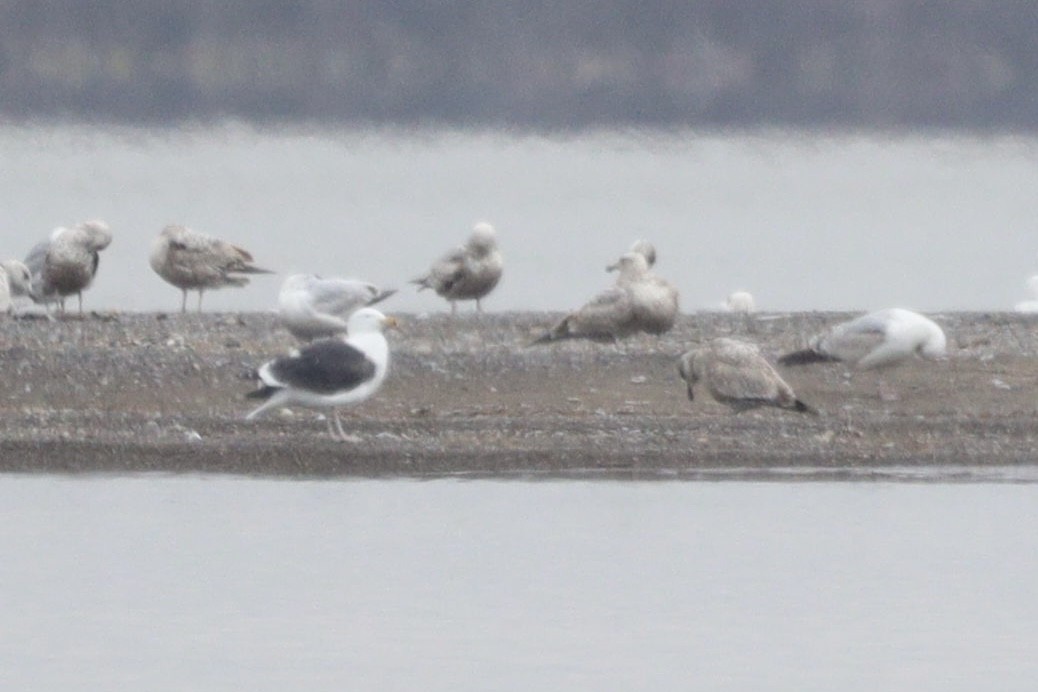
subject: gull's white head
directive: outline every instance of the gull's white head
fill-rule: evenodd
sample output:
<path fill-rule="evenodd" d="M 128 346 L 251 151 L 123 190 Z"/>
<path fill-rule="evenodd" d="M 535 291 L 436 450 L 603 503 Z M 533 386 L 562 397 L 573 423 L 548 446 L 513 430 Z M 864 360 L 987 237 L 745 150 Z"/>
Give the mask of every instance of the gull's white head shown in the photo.
<path fill-rule="evenodd" d="M 479 222 L 474 225 L 472 233 L 468 241 L 468 246 L 473 249 L 485 252 L 491 252 L 496 246 L 496 232 L 494 228 L 490 223 L 484 222 Z"/>
<path fill-rule="evenodd" d="M 348 334 L 353 335 L 365 333 L 380 332 L 385 328 L 396 326 L 397 322 L 394 317 L 387 317 L 377 309 L 366 307 L 358 310 L 351 314 L 347 321 L 347 330 Z"/>
<path fill-rule="evenodd" d="M 923 341 L 918 350 L 919 354 L 923 357 L 933 360 L 943 360 L 947 358 L 947 342 L 946 337 L 942 329 L 934 323 L 934 328 L 928 337 Z"/>
<path fill-rule="evenodd" d="M 91 220 L 80 223 L 75 229 L 85 246 L 90 250 L 96 252 L 104 249 L 112 242 L 112 234 L 108 225 L 103 220 Z"/>
<path fill-rule="evenodd" d="M 650 242 L 643 239 L 639 239 L 632 244 L 628 251 L 631 252 L 640 254 L 644 256 L 649 267 L 655 266 L 656 258 L 656 251 L 654 245 Z"/>

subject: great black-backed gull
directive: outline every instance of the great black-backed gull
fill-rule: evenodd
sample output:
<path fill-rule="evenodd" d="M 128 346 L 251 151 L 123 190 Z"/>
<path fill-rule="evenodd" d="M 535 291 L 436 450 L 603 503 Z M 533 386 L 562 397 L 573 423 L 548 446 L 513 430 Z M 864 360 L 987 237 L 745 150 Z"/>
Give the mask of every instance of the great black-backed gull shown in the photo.
<path fill-rule="evenodd" d="M 96 275 L 99 264 L 99 253 L 111 243 L 112 235 L 106 223 L 99 220 L 92 220 L 69 227 L 61 227 L 54 230 L 48 240 L 33 246 L 24 262 L 32 277 L 29 295 L 34 302 L 46 305 L 58 303 L 60 310 L 64 312 L 66 297 L 75 294 L 78 299 L 79 311 L 82 315 L 82 292 L 89 286 Z"/>
<path fill-rule="evenodd" d="M 914 356 L 935 360 L 946 359 L 946 337 L 941 327 L 927 317 L 908 309 L 892 308 L 878 311 L 839 324 L 811 339 L 808 348 L 783 355 L 778 362 L 784 365 L 800 365 L 829 361 L 840 361 L 861 370 L 890 366 Z"/>
<path fill-rule="evenodd" d="M 382 290 L 373 284 L 355 279 L 327 278 L 305 274 L 292 274 L 284 280 L 278 296 L 278 313 L 281 324 L 298 339 L 308 341 L 347 332 L 347 318 L 358 309 L 376 304 L 394 294 L 396 289 Z"/>
<path fill-rule="evenodd" d="M 812 413 L 813 409 L 799 399 L 791 388 L 765 358 L 755 344 L 730 338 L 717 338 L 702 346 L 690 350 L 681 356 L 678 371 L 687 384 L 688 399 L 694 400 L 694 385 L 702 382 L 714 399 L 738 412 L 758 407 L 767 406 Z"/>
<path fill-rule="evenodd" d="M 621 256 L 618 262 L 606 268 L 610 271 L 618 271 L 619 275 L 616 282 L 616 287 L 627 291 L 631 298 L 636 330 L 658 335 L 670 330 L 675 323 L 679 310 L 679 295 L 677 289 L 669 282 L 650 271 L 648 259 L 640 252 L 628 252 Z"/>
<path fill-rule="evenodd" d="M 481 300 L 497 286 L 503 271 L 503 258 L 497 247 L 496 233 L 492 224 L 481 222 L 474 225 L 472 234 L 465 245 L 450 252 L 434 263 L 425 275 L 410 282 L 419 285 L 419 291 L 428 288 L 450 301 L 452 314 L 456 313 L 456 302 L 462 300 L 475 300 L 477 311 L 481 311 Z"/>
<path fill-rule="evenodd" d="M 345 440 L 349 439 L 343 431 L 337 408 L 361 402 L 369 398 L 382 386 L 390 362 L 388 344 L 382 332 L 384 327 L 395 325 L 396 321 L 373 308 L 363 308 L 353 313 L 347 321 L 348 336 L 344 335 L 317 341 L 289 355 L 274 359 L 259 367 L 258 374 L 261 386 L 246 397 L 267 400 L 245 417 L 251 420 L 272 408 L 296 404 L 313 408 L 331 407 L 336 430 L 332 430 L 332 418 L 328 419 L 329 434 L 334 438 Z"/>
<path fill-rule="evenodd" d="M 150 256 L 150 265 L 159 276 L 172 285 L 183 291 L 181 313 L 186 312 L 187 291 L 198 290 L 198 311 L 200 312 L 204 290 L 235 286 L 240 287 L 249 284 L 249 279 L 241 274 L 269 274 L 273 271 L 254 266 L 251 254 L 244 249 L 180 225 L 169 225 L 163 229 L 153 245 Z"/>

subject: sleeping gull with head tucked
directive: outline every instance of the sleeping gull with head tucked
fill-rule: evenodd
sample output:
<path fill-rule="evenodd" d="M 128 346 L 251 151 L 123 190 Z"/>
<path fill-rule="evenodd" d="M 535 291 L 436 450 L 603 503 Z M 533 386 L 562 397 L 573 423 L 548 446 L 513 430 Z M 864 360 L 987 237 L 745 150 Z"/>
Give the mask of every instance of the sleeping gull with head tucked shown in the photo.
<path fill-rule="evenodd" d="M 799 412 L 814 413 L 813 409 L 800 400 L 791 388 L 764 357 L 756 344 L 729 338 L 717 338 L 702 346 L 690 350 L 681 356 L 679 363 L 679 373 L 686 383 L 689 400 L 694 400 L 694 385 L 701 381 L 716 401 L 728 406 L 737 412 L 765 406 L 787 409 Z"/>
<path fill-rule="evenodd" d="M 837 325 L 809 340 L 808 348 L 783 355 L 778 362 L 784 365 L 800 365 L 837 360 L 862 370 L 891 366 L 914 356 L 935 360 L 946 359 L 946 337 L 941 327 L 928 318 L 916 312 L 900 308 L 892 308 L 874 312 Z"/>
<path fill-rule="evenodd" d="M 32 280 L 31 274 L 27 266 L 21 261 L 11 259 L 0 262 L 0 311 L 13 312 L 13 299 L 24 296 L 28 296 Z"/>
<path fill-rule="evenodd" d="M 342 335 L 314 342 L 291 354 L 271 360 L 258 369 L 260 387 L 246 396 L 266 401 L 246 416 L 250 421 L 271 408 L 296 404 L 308 407 L 331 407 L 336 429 L 332 430 L 332 419 L 328 419 L 328 432 L 334 439 L 347 440 L 336 408 L 361 402 L 371 397 L 381 386 L 388 370 L 389 350 L 382 328 L 395 325 L 395 320 L 370 307 L 355 311 L 347 321 L 348 336 Z"/>
<path fill-rule="evenodd" d="M 153 245 L 149 260 L 154 271 L 167 282 L 182 290 L 182 313 L 186 312 L 187 292 L 191 290 L 198 290 L 198 311 L 200 312 L 204 290 L 235 286 L 240 287 L 249 284 L 249 279 L 241 274 L 269 274 L 274 272 L 254 266 L 251 254 L 239 247 L 180 225 L 169 225 L 163 229 Z"/>
<path fill-rule="evenodd" d="M 731 292 L 723 304 L 724 309 L 729 312 L 745 314 L 749 314 L 755 312 L 755 301 L 752 294 L 743 290 Z"/>
<path fill-rule="evenodd" d="M 112 235 L 106 223 L 99 220 L 92 220 L 69 227 L 59 227 L 51 233 L 50 239 L 34 246 L 26 257 L 25 263 L 32 277 L 28 295 L 34 302 L 48 306 L 56 302 L 63 313 L 65 298 L 73 294 L 77 295 L 80 315 L 82 312 L 82 293 L 92 282 L 99 267 L 99 253 L 111 243 Z"/>
<path fill-rule="evenodd" d="M 452 314 L 456 313 L 456 302 L 460 300 L 475 300 L 477 311 L 481 311 L 481 300 L 495 288 L 503 274 L 503 258 L 497 247 L 496 233 L 492 224 L 481 222 L 474 225 L 472 234 L 465 245 L 446 254 L 434 264 L 425 275 L 410 282 L 419 285 L 418 290 L 431 289 L 450 302 Z"/>
<path fill-rule="evenodd" d="M 278 313 L 281 324 L 297 338 L 306 341 L 346 332 L 348 317 L 358 309 L 376 304 L 394 294 L 396 289 L 382 290 L 373 284 L 355 279 L 325 278 L 310 274 L 294 274 L 287 277 L 283 283 L 278 296 Z"/>

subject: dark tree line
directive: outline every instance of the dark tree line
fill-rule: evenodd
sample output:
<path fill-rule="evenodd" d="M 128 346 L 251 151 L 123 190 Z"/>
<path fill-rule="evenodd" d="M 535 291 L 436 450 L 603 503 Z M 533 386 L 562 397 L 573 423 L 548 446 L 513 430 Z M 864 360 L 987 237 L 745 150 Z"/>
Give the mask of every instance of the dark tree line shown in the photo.
<path fill-rule="evenodd" d="M 1033 129 L 1038 125 L 1038 4 L 1027 0 L 637 0 L 454 2 L 443 0 L 237 0 L 0 0 L 0 118 L 70 118 L 106 121 L 168 123 L 232 116 L 260 122 L 289 120 L 349 124 L 387 123 L 548 129 L 599 126 L 709 127 L 770 125 L 803 127 Z"/>

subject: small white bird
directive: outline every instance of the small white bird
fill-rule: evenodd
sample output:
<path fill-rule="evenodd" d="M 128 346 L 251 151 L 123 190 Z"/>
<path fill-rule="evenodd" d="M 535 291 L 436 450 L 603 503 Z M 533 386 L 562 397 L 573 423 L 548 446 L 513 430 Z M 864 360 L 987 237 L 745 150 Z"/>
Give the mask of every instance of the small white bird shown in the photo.
<path fill-rule="evenodd" d="M 254 266 L 251 254 L 245 250 L 226 242 L 180 225 L 170 225 L 164 228 L 153 244 L 149 260 L 154 271 L 167 282 L 182 290 L 181 313 L 185 313 L 188 290 L 198 290 L 198 308 L 200 313 L 204 290 L 222 288 L 228 286 L 242 287 L 249 283 L 249 279 L 241 274 L 272 274 L 272 271 Z"/>
<path fill-rule="evenodd" d="M 28 296 L 32 280 L 31 274 L 27 266 L 21 261 L 11 259 L 0 262 L 0 311 L 12 312 L 14 308 L 13 299 L 24 296 Z"/>
<path fill-rule="evenodd" d="M 430 288 L 450 302 L 452 314 L 456 314 L 456 302 L 460 300 L 475 300 L 477 311 L 481 311 L 481 302 L 498 284 L 503 272 L 503 258 L 497 247 L 496 232 L 492 224 L 481 222 L 474 225 L 472 234 L 465 245 L 450 252 L 434 263 L 426 275 L 410 281 L 419 286 L 418 291 Z"/>
<path fill-rule="evenodd" d="M 278 313 L 281 324 L 297 338 L 306 341 L 346 332 L 348 317 L 358 309 L 376 304 L 394 294 L 396 289 L 382 290 L 373 284 L 355 279 L 327 278 L 305 274 L 292 274 L 284 280 L 278 296 Z"/>
<path fill-rule="evenodd" d="M 784 365 L 800 365 L 829 361 L 844 362 L 860 370 L 890 366 L 915 356 L 938 361 L 946 358 L 946 337 L 940 326 L 921 314 L 901 308 L 892 308 L 874 312 L 837 325 L 826 332 L 811 338 L 808 348 L 784 355 L 777 361 Z"/>
<path fill-rule="evenodd" d="M 1038 312 L 1038 274 L 1027 278 L 1025 284 L 1032 296 L 1029 300 L 1022 301 L 1014 305 L 1014 311 L 1024 313 L 1033 313 Z"/>
<path fill-rule="evenodd" d="M 740 290 L 732 293 L 728 296 L 724 304 L 724 308 L 729 312 L 745 314 L 749 314 L 755 312 L 755 301 L 753 295 L 746 291 Z"/>
<path fill-rule="evenodd" d="M 679 359 L 679 373 L 686 383 L 689 400 L 694 400 L 693 388 L 696 383 L 702 382 L 714 399 L 738 412 L 764 406 L 783 408 L 799 412 L 814 413 L 813 409 L 799 399 L 791 388 L 764 357 L 756 344 L 729 338 L 717 338 L 703 346 L 689 350 Z"/>
<path fill-rule="evenodd" d="M 362 308 L 353 313 L 347 321 L 348 334 L 317 341 L 289 355 L 274 359 L 259 367 L 258 374 L 261 386 L 246 397 L 267 400 L 245 417 L 250 421 L 271 408 L 296 404 L 308 407 L 332 407 L 335 428 L 328 419 L 328 432 L 334 439 L 347 440 L 337 411 L 338 407 L 359 403 L 371 397 L 381 386 L 386 376 L 389 363 L 389 347 L 382 332 L 384 327 L 396 325 L 396 321 L 373 308 Z"/>
<path fill-rule="evenodd" d="M 57 302 L 62 313 L 65 308 L 65 298 L 73 294 L 77 295 L 80 315 L 82 312 L 82 291 L 89 287 L 97 272 L 99 264 L 99 253 L 111 243 L 112 235 L 106 223 L 98 219 L 81 223 L 71 228 L 59 227 L 52 232 L 49 240 L 38 244 L 31 249 L 24 262 L 32 277 L 29 296 L 36 303 L 47 305 Z"/>

